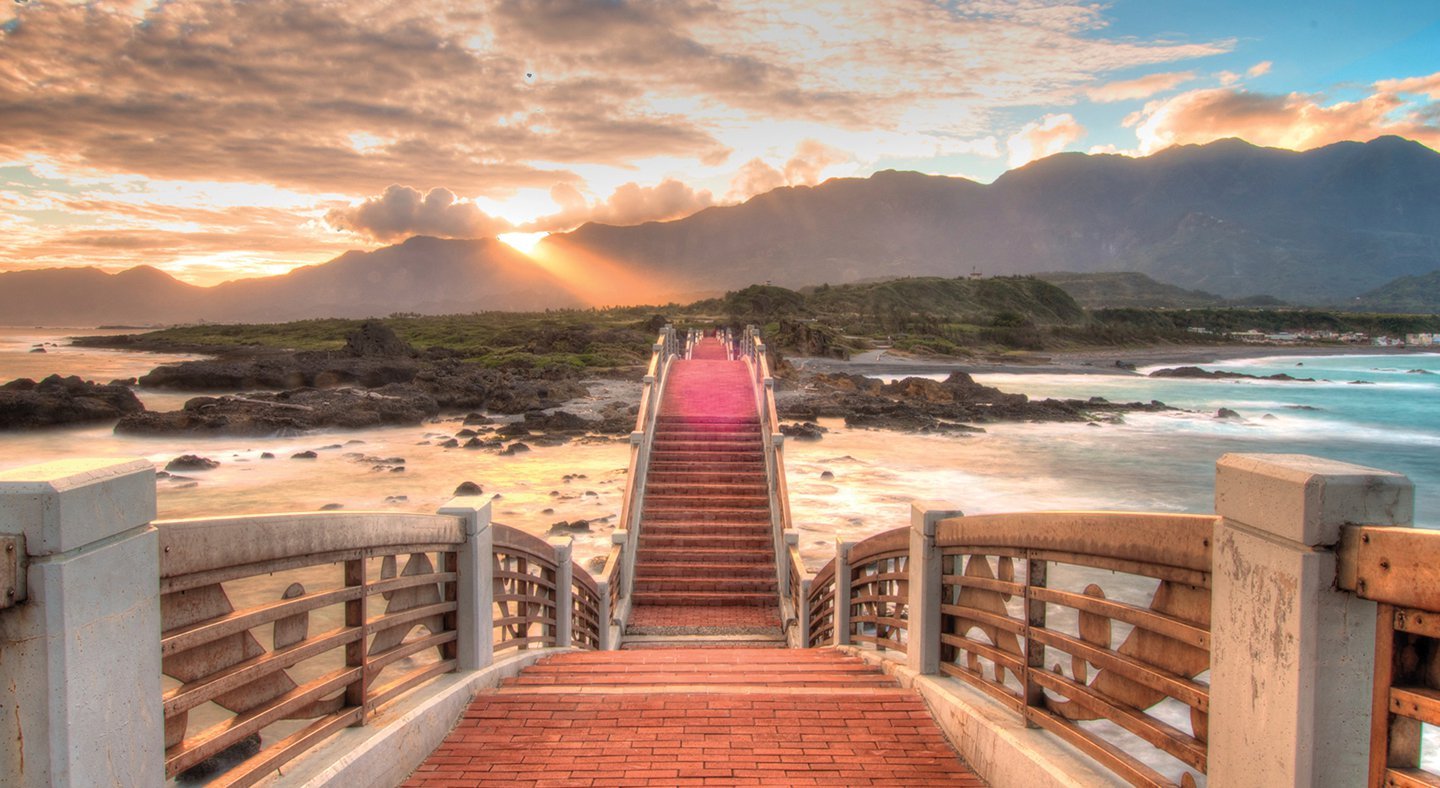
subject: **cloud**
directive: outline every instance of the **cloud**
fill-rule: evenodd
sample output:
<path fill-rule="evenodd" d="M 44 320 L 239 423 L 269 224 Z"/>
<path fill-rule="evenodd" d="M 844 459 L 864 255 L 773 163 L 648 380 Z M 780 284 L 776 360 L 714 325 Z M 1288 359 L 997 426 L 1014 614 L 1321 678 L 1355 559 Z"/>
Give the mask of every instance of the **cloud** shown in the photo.
<path fill-rule="evenodd" d="M 709 190 L 698 190 L 676 179 L 667 179 L 652 187 L 645 187 L 633 182 L 621 185 L 605 200 L 591 204 L 578 189 L 567 184 L 559 184 L 552 188 L 551 196 L 561 207 L 561 212 L 540 218 L 523 226 L 522 230 L 555 232 L 569 230 L 587 222 L 615 225 L 632 225 L 652 221 L 664 221 L 688 216 L 713 204 L 713 199 Z"/>
<path fill-rule="evenodd" d="M 1107 103 L 1146 98 L 1172 89 L 1197 77 L 1191 70 L 1182 72 L 1168 72 L 1151 74 L 1128 80 L 1110 83 L 1086 90 L 1086 95 L 1094 102 Z"/>
<path fill-rule="evenodd" d="M 1367 141 L 1381 135 L 1394 134 L 1414 139 L 1433 147 L 1440 147 L 1440 125 L 1431 105 L 1412 105 L 1400 93 L 1428 93 L 1429 88 L 1440 88 L 1440 73 L 1425 77 L 1377 82 L 1369 94 L 1356 100 L 1327 103 L 1319 96 L 1298 93 L 1282 94 L 1251 93 L 1242 89 L 1221 88 L 1194 90 L 1149 105 L 1126 119 L 1125 125 L 1135 127 L 1141 153 L 1149 153 L 1177 144 L 1202 143 L 1225 137 L 1238 137 L 1259 145 L 1305 150 L 1344 140 Z"/>
<path fill-rule="evenodd" d="M 1254 78 L 1267 74 L 1273 66 L 1273 62 L 1267 60 L 1259 62 L 1247 69 L 1246 76 Z"/>
<path fill-rule="evenodd" d="M 845 152 L 812 139 L 804 139 L 797 146 L 793 155 L 777 168 L 760 158 L 749 160 L 732 176 L 727 200 L 735 202 L 785 186 L 810 186 L 820 182 L 825 170 L 831 166 L 849 161 L 851 157 Z"/>
<path fill-rule="evenodd" d="M 509 222 L 487 215 L 472 202 L 458 201 L 454 193 L 445 188 L 433 188 L 424 194 L 409 186 L 391 185 L 381 195 L 366 200 L 358 205 L 329 210 L 325 217 L 332 226 L 380 241 L 392 241 L 415 235 L 428 235 L 451 238 L 473 238 L 490 237 L 514 228 Z"/>
<path fill-rule="evenodd" d="M 1394 94 L 1409 94 L 1424 95 L 1433 101 L 1440 101 L 1440 71 L 1431 75 L 1400 79 L 1384 80 L 1375 83 L 1375 89 L 1380 92 Z"/>
<path fill-rule="evenodd" d="M 1006 140 L 1010 168 L 1018 167 L 1035 160 L 1060 152 L 1083 136 L 1086 130 L 1068 113 L 1058 114 L 1047 114 L 1040 119 L 1027 124 Z"/>

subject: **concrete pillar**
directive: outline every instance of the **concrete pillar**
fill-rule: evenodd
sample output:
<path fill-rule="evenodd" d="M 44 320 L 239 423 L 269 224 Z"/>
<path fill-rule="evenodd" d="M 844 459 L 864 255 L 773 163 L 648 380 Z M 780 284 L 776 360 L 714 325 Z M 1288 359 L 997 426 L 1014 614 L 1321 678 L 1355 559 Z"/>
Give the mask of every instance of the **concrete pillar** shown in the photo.
<path fill-rule="evenodd" d="M 1213 785 L 1257 786 L 1362 785 L 1366 783 L 1375 636 L 1375 605 L 1336 589 L 1336 550 L 1344 524 L 1409 525 L 1413 506 L 1413 486 L 1404 475 L 1300 455 L 1231 454 L 1218 460 L 1215 492 L 1218 521 L 1214 531 L 1209 779 Z"/>
<path fill-rule="evenodd" d="M 555 576 L 556 589 L 555 600 L 556 611 L 555 640 L 555 647 L 568 647 L 572 645 L 573 621 L 573 563 L 572 559 L 573 537 L 550 537 L 549 542 L 554 551 L 557 565 Z"/>
<path fill-rule="evenodd" d="M 0 473 L 0 534 L 22 534 L 29 565 L 24 579 L 28 600 L 0 612 L 0 784 L 30 786 L 65 785 L 159 785 L 164 783 L 164 725 L 162 704 L 158 535 L 151 523 L 156 513 L 155 471 L 146 460 L 83 459 L 49 463 Z"/>
<path fill-rule="evenodd" d="M 834 607 L 834 645 L 850 645 L 851 580 L 852 580 L 849 558 L 850 552 L 855 543 L 837 539 L 834 577 L 835 591 L 833 603 Z"/>
<path fill-rule="evenodd" d="M 458 552 L 459 563 L 457 625 L 457 669 L 461 671 L 481 670 L 492 665 L 494 630 L 493 618 L 494 600 L 492 509 L 490 501 L 476 497 L 459 497 L 452 500 L 439 510 L 438 514 L 460 517 L 466 538 Z"/>
<path fill-rule="evenodd" d="M 908 563 L 909 583 L 907 650 L 908 667 L 921 674 L 935 674 L 939 671 L 940 639 L 941 628 L 942 556 L 936 544 L 937 525 L 940 520 L 964 515 L 959 509 L 948 503 L 937 501 L 915 501 L 911 507 L 911 525 Z"/>

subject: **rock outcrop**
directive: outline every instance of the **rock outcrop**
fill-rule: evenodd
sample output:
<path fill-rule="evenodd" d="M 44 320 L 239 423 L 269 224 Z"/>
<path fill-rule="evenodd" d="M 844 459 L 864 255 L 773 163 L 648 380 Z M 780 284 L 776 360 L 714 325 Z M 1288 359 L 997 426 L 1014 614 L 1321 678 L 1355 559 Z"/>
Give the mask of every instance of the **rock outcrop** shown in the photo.
<path fill-rule="evenodd" d="M 100 384 L 74 376 L 66 377 L 51 375 L 38 382 L 27 378 L 20 378 L 0 386 L 0 429 L 27 429 L 115 419 L 145 410 L 142 403 L 127 386 L 112 384 Z"/>
<path fill-rule="evenodd" d="M 316 429 L 355 429 L 381 426 L 418 424 L 437 413 L 439 409 L 433 398 L 408 386 L 387 386 L 372 390 L 348 388 L 334 389 L 306 388 L 274 393 L 192 398 L 178 411 L 133 413 L 120 420 L 116 427 L 117 434 L 213 434 L 258 436 L 295 434 Z"/>

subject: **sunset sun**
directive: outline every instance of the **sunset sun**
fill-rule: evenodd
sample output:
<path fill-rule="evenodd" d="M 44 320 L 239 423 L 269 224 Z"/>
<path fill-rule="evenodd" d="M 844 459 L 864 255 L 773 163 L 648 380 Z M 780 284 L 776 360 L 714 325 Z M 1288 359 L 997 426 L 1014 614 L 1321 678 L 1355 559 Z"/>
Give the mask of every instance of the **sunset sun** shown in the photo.
<path fill-rule="evenodd" d="M 513 232 L 496 235 L 497 239 L 509 246 L 527 255 L 531 254 L 539 243 L 548 236 L 548 232 Z"/>

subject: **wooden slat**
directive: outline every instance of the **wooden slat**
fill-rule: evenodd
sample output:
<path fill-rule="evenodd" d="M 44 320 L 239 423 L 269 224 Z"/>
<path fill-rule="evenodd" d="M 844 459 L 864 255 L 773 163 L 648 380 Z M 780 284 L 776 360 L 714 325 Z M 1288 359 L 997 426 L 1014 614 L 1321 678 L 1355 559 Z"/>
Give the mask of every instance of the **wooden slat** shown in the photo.
<path fill-rule="evenodd" d="M 966 606 L 942 604 L 941 609 L 942 615 L 949 615 L 972 622 L 988 625 L 1013 634 L 1023 634 L 1026 627 L 1025 622 L 974 608 Z"/>
<path fill-rule="evenodd" d="M 1073 724 L 1042 709 L 1032 707 L 1025 710 L 1027 718 L 1040 727 L 1052 733 L 1101 763 L 1133 785 L 1158 788 L 1174 785 L 1162 775 L 1112 744 L 1089 734 Z"/>
<path fill-rule="evenodd" d="M 383 557 L 389 555 L 404 555 L 416 553 L 442 553 L 455 550 L 456 545 L 451 543 L 420 543 L 416 544 L 381 545 L 371 547 L 300 554 L 257 562 L 232 564 L 215 568 L 162 578 L 160 583 L 161 593 L 171 593 L 238 579 L 273 574 L 290 570 L 336 564 L 365 557 Z"/>
<path fill-rule="evenodd" d="M 434 634 L 412 641 L 400 644 L 388 650 L 368 656 L 366 668 L 368 678 L 373 680 L 377 676 L 388 666 L 396 661 L 431 648 L 436 648 L 457 639 L 457 633 L 452 630 Z"/>
<path fill-rule="evenodd" d="M 1017 713 L 1023 713 L 1025 705 L 1022 698 L 1012 693 L 1008 688 L 973 673 L 964 667 L 942 662 L 939 666 L 940 671 L 945 674 L 961 680 L 988 695 Z"/>
<path fill-rule="evenodd" d="M 891 650 L 903 653 L 907 652 L 906 645 L 898 641 L 887 638 L 883 638 L 875 636 L 859 634 L 851 634 L 851 642 L 863 642 L 873 644 L 887 650 Z"/>
<path fill-rule="evenodd" d="M 193 766 L 214 755 L 294 711 L 359 679 L 362 671 L 357 668 L 342 668 L 298 687 L 266 704 L 233 717 L 181 742 L 168 750 L 166 756 L 166 773 L 172 776 Z"/>
<path fill-rule="evenodd" d="M 532 625 L 541 625 L 552 626 L 556 623 L 556 619 L 552 617 L 540 617 L 521 615 L 493 620 L 493 628 L 499 628 L 503 626 Z"/>
<path fill-rule="evenodd" d="M 1409 608 L 1393 608 L 1393 625 L 1396 630 L 1431 638 L 1440 639 L 1440 613 L 1435 613 Z"/>
<path fill-rule="evenodd" d="M 1434 726 L 1440 726 L 1440 691 L 1419 687 L 1391 687 L 1388 708 L 1390 712 Z"/>
<path fill-rule="evenodd" d="M 397 697 L 431 678 L 455 671 L 457 663 L 455 660 L 445 660 L 409 673 L 404 676 L 373 691 L 365 704 L 367 714 L 371 713 Z"/>
<path fill-rule="evenodd" d="M 455 582 L 459 579 L 456 572 L 432 572 L 413 575 L 405 575 L 389 579 L 374 582 L 367 585 L 368 593 L 372 595 L 387 593 L 412 587 Z"/>
<path fill-rule="evenodd" d="M 965 650 L 986 658 L 1011 670 L 1018 675 L 1025 668 L 1021 656 L 1002 651 L 991 645 L 961 636 L 949 634 L 941 634 L 941 640 L 942 644 Z"/>
<path fill-rule="evenodd" d="M 319 719 L 299 731 L 268 747 L 206 783 L 206 788 L 245 788 L 258 782 L 283 765 L 337 732 L 356 723 L 360 718 L 362 710 L 358 708 L 350 708 Z"/>
<path fill-rule="evenodd" d="M 1440 776 L 1431 773 L 1420 769 L 1388 769 L 1385 774 L 1385 780 L 1383 784 L 1386 788 L 1440 788 Z"/>
<path fill-rule="evenodd" d="M 1101 669 L 1110 670 L 1137 683 L 1166 694 L 1198 710 L 1208 712 L 1208 689 L 1188 679 L 1108 649 L 1103 649 L 1064 634 L 1046 629 L 1033 629 L 1029 634 L 1036 641 L 1082 658 Z"/>
<path fill-rule="evenodd" d="M 942 578 L 942 586 L 958 586 L 964 588 L 976 588 L 1014 596 L 1023 596 L 1024 583 L 966 575 L 944 574 Z"/>
<path fill-rule="evenodd" d="M 1389 738 L 1390 724 L 1389 699 L 1395 666 L 1395 637 L 1394 624 L 1397 619 L 1397 611 L 1392 606 L 1382 603 L 1377 606 L 1376 634 L 1372 691 L 1371 730 L 1368 769 L 1368 785 L 1373 786 L 1381 785 L 1384 781 L 1389 764 Z"/>
<path fill-rule="evenodd" d="M 1207 748 L 1205 743 L 1174 727 L 1141 711 L 1115 701 L 1085 685 L 1080 684 L 1062 675 L 1046 671 L 1034 671 L 1031 677 L 1046 689 L 1059 694 L 1090 712 L 1110 721 L 1203 773 L 1207 765 Z"/>
<path fill-rule="evenodd" d="M 1211 565 L 1211 537 L 1216 519 L 1215 515 L 1189 515 L 1091 511 L 1087 512 L 1035 512 L 971 516 L 945 519 L 937 524 L 937 545 L 946 553 L 959 550 L 994 555 L 996 547 L 1021 547 L 1060 554 L 1127 557 L 1145 565 L 1165 565 L 1208 573 Z"/>
<path fill-rule="evenodd" d="M 458 610 L 458 602 L 452 601 L 446 601 L 388 614 L 373 618 L 365 627 L 367 635 L 371 635 L 425 618 Z"/>
<path fill-rule="evenodd" d="M 282 600 L 246 609 L 200 623 L 162 633 L 161 642 L 161 656 L 168 656 L 296 614 L 327 606 L 358 599 L 362 592 L 360 588 L 343 588 L 337 590 L 301 596 L 293 599 Z"/>
<path fill-rule="evenodd" d="M 494 599 L 495 603 L 506 602 L 532 604 L 537 604 L 546 607 L 553 608 L 555 603 L 553 597 L 524 594 L 510 594 L 495 594 Z"/>
<path fill-rule="evenodd" d="M 554 590 L 555 586 L 554 582 L 545 578 L 540 575 L 501 569 L 495 569 L 493 575 L 497 581 L 501 579 L 507 579 L 514 580 Z"/>
<path fill-rule="evenodd" d="M 333 649 L 341 647 L 362 637 L 364 632 L 359 628 L 341 628 L 299 642 L 291 646 L 263 654 L 236 664 L 226 669 L 168 691 L 162 695 L 164 715 L 168 718 L 208 701 L 219 695 Z"/>
<path fill-rule="evenodd" d="M 1360 597 L 1378 602 L 1423 610 L 1440 610 L 1440 533 L 1418 528 L 1364 526 L 1347 528 L 1340 553 L 1341 578 L 1354 584 L 1352 590 Z"/>
<path fill-rule="evenodd" d="M 1096 614 L 1126 623 L 1205 650 L 1210 649 L 1210 632 L 1180 619 L 1126 603 L 1082 594 L 1046 588 L 1033 588 L 1031 594 L 1036 599 Z"/>
<path fill-rule="evenodd" d="M 860 595 L 852 594 L 850 601 L 852 607 L 864 604 L 882 604 L 903 606 L 908 605 L 909 600 L 909 596 L 889 595 Z"/>
<path fill-rule="evenodd" d="M 537 643 L 548 646 L 554 646 L 554 638 L 552 634 L 549 636 L 537 636 L 506 639 L 496 643 L 493 648 L 497 651 L 512 648 L 517 648 L 527 646 L 531 644 Z"/>

